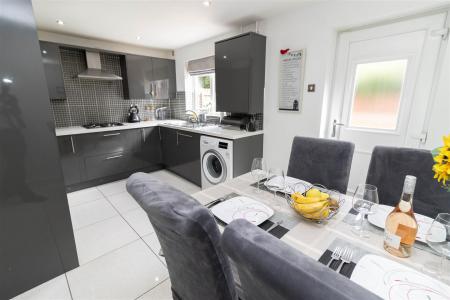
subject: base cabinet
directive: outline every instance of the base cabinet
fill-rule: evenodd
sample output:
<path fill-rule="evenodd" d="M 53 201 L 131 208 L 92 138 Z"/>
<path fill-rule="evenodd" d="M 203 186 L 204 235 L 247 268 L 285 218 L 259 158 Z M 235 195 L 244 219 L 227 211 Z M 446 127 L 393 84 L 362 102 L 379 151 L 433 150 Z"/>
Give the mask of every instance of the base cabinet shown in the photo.
<path fill-rule="evenodd" d="M 163 163 L 166 168 L 175 173 L 199 186 L 201 185 L 201 174 L 200 151 L 200 135 L 195 133 L 175 129 L 165 128 L 161 128 L 162 140 Z"/>
<path fill-rule="evenodd" d="M 58 137 L 58 143 L 65 184 L 67 191 L 72 191 L 128 177 L 131 174 L 138 171 L 152 171 L 162 168 L 162 163 L 159 132 L 158 127 L 150 127 L 152 128 L 134 129 L 83 134 L 70 136 L 62 136 Z"/>
<path fill-rule="evenodd" d="M 62 136 L 57 139 L 59 148 L 61 165 L 64 177 L 64 182 L 66 186 L 77 184 L 81 182 L 81 166 L 78 154 L 76 150 L 75 140 L 74 140 L 73 136 Z"/>

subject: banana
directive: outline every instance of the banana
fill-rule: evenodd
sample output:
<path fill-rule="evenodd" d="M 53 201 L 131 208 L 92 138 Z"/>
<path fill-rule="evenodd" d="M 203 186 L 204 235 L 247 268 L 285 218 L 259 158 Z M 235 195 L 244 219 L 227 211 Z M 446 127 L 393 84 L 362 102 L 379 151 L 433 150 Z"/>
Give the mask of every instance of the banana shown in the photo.
<path fill-rule="evenodd" d="M 314 213 L 307 214 L 303 214 L 304 217 L 311 219 L 317 219 L 315 220 L 323 219 L 328 217 L 330 213 L 330 211 L 329 209 L 325 209 Z"/>
<path fill-rule="evenodd" d="M 306 197 L 302 195 L 297 196 L 293 197 L 293 199 L 296 203 L 303 204 L 314 203 L 323 201 L 327 199 L 328 198 L 316 197 Z"/>
<path fill-rule="evenodd" d="M 301 213 L 302 214 L 308 214 L 316 212 L 321 210 L 325 207 L 329 205 L 329 202 L 327 201 L 319 201 L 321 202 L 307 203 L 295 203 L 295 209 Z"/>

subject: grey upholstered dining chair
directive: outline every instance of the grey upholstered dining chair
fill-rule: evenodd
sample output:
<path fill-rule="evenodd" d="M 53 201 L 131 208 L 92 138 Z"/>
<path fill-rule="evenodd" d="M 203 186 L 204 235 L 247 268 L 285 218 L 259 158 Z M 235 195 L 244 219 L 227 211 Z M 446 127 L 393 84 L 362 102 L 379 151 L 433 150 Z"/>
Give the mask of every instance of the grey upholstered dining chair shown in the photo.
<path fill-rule="evenodd" d="M 220 242 L 220 232 L 210 211 L 193 198 L 148 174 L 142 173 L 136 173 L 129 178 L 127 184 L 127 190 L 147 213 L 161 245 L 166 261 L 172 287 L 173 298 L 184 300 L 208 300 L 215 299 L 219 300 L 238 299 L 235 289 L 235 285 L 228 258 L 223 252 Z"/>
<path fill-rule="evenodd" d="M 239 219 L 232 222 L 226 227 L 222 237 L 223 248 L 237 268 L 245 300 L 288 300 L 297 299 L 320 300 L 326 299 L 343 300 L 363 299 L 368 300 L 380 298 L 371 292 L 359 286 L 345 277 L 298 251 L 256 226 L 243 219 Z"/>
<path fill-rule="evenodd" d="M 377 186 L 380 203 L 393 206 L 397 204 L 401 196 L 405 175 L 412 175 L 417 177 L 417 181 L 414 196 L 413 207 L 415 212 L 421 214 L 434 218 L 440 212 L 450 212 L 450 194 L 445 189 L 441 188 L 434 178 L 434 174 L 432 170 L 433 163 L 433 159 L 430 151 L 420 149 L 400 148 L 377 146 L 373 150 L 366 181 L 368 183 Z"/>
<path fill-rule="evenodd" d="M 293 139 L 287 175 L 296 178 L 304 180 L 311 183 L 321 184 L 330 189 L 333 189 L 345 194 L 347 190 L 354 149 L 354 144 L 349 142 L 318 138 L 302 137 L 298 136 Z"/>

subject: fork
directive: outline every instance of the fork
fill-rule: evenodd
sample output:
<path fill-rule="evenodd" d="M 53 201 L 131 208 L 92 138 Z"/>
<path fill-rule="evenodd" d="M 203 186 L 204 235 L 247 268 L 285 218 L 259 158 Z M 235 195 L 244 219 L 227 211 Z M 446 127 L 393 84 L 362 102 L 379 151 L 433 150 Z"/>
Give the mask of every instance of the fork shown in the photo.
<path fill-rule="evenodd" d="M 341 273 L 340 272 L 344 264 L 348 264 L 351 263 L 353 256 L 353 250 L 349 248 L 345 248 L 341 256 L 342 263 L 341 263 L 336 271 L 337 273 Z"/>
<path fill-rule="evenodd" d="M 327 265 L 327 267 L 330 267 L 331 263 L 335 260 L 339 260 L 341 258 L 342 252 L 343 249 L 341 247 L 337 246 L 336 247 L 331 255 L 331 258 Z"/>
<path fill-rule="evenodd" d="M 276 227 L 282 224 L 283 222 L 283 220 L 278 220 L 280 221 L 275 222 L 267 229 L 265 231 L 269 232 Z"/>

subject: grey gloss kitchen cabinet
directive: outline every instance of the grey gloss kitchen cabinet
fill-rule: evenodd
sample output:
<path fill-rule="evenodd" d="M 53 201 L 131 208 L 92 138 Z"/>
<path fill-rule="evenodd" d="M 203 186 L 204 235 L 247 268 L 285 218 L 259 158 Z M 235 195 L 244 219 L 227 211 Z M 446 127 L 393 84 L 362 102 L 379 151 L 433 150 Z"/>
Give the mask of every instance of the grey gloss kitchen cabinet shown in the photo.
<path fill-rule="evenodd" d="M 160 139 L 158 127 L 148 127 L 150 128 L 133 129 L 91 133 L 69 136 L 62 136 L 58 137 L 58 142 L 62 167 L 67 191 L 72 191 L 124 178 L 137 171 L 154 171 L 162 168 L 162 164 L 160 144 Z"/>
<path fill-rule="evenodd" d="M 141 134 L 139 129 L 133 130 L 124 130 L 101 132 L 89 134 L 84 134 L 76 136 L 76 140 L 78 145 L 79 150 L 83 157 L 84 169 L 84 174 L 83 179 L 89 181 L 103 178 L 107 178 L 111 176 L 133 170 L 139 169 L 141 165 L 139 154 L 142 144 Z"/>
<path fill-rule="evenodd" d="M 77 184 L 81 182 L 81 166 L 80 162 L 79 157 L 76 151 L 76 145 L 73 136 L 63 136 L 57 138 L 60 157 L 60 159 L 64 177 L 64 181 L 66 186 Z"/>
<path fill-rule="evenodd" d="M 140 155 L 143 162 L 145 166 L 156 167 L 162 164 L 161 141 L 160 127 L 149 127 L 147 128 L 141 128 L 142 142 L 143 142 Z"/>
<path fill-rule="evenodd" d="M 175 98 L 176 92 L 175 60 L 158 58 L 127 54 L 125 57 L 125 64 L 127 83 L 127 94 L 125 98 L 132 99 L 164 99 L 162 98 L 158 98 L 152 93 L 151 82 L 157 80 L 168 79 L 169 86 L 168 93 L 168 98 L 172 99 Z"/>
<path fill-rule="evenodd" d="M 54 43 L 48 42 L 40 41 L 40 47 L 41 51 L 42 61 L 44 68 L 45 76 L 50 99 L 66 99 L 66 95 L 64 85 L 60 53 L 59 49 L 59 45 Z"/>
<path fill-rule="evenodd" d="M 265 68 L 266 37 L 256 33 L 250 32 L 223 40 L 215 43 L 215 65 L 216 87 L 216 103 L 217 111 L 224 112 L 254 114 L 263 112 Z"/>
<path fill-rule="evenodd" d="M 175 65 L 175 61 L 170 59 L 158 58 L 152 58 L 153 68 L 153 80 L 160 80 L 169 79 L 169 91 L 168 91 L 170 100 L 176 98 L 176 84 Z"/>
<path fill-rule="evenodd" d="M 166 168 L 175 173 L 201 187 L 201 173 L 200 150 L 200 134 L 192 133 L 192 132 L 168 128 L 161 128 L 162 142 L 163 162 Z"/>
<path fill-rule="evenodd" d="M 129 55 L 125 55 L 126 74 L 127 80 L 126 84 L 128 85 L 128 99 L 150 99 L 150 83 L 153 79 L 153 66 L 151 57 L 147 57 L 135 55 Z"/>

